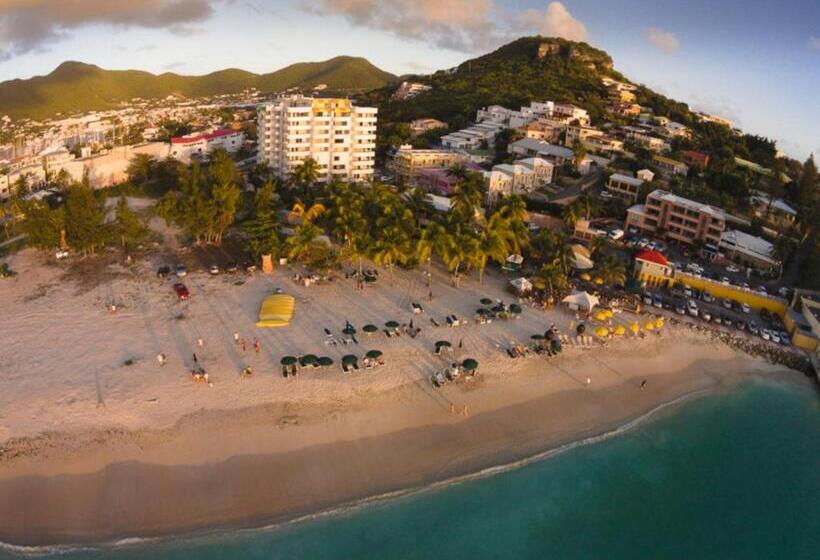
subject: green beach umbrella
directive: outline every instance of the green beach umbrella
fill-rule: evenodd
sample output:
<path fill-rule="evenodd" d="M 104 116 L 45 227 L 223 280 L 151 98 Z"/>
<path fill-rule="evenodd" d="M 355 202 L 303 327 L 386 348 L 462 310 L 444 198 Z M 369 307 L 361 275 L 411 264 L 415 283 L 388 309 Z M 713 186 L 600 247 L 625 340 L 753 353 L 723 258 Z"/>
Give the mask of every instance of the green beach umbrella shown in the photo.
<path fill-rule="evenodd" d="M 284 356 L 279 362 L 283 365 L 292 365 L 296 363 L 297 362 L 297 358 L 293 356 Z"/>
<path fill-rule="evenodd" d="M 304 366 L 316 364 L 318 360 L 318 358 L 316 355 L 312 354 L 308 354 L 303 356 L 299 360 L 301 364 L 302 365 Z"/>
<path fill-rule="evenodd" d="M 385 325 L 387 328 L 394 329 L 399 327 L 399 323 L 393 320 L 392 320 L 385 322 Z"/>
<path fill-rule="evenodd" d="M 370 359 L 376 359 L 382 356 L 384 354 L 379 350 L 371 350 L 366 353 L 366 357 Z"/>
<path fill-rule="evenodd" d="M 484 316 L 490 315 L 490 310 L 485 308 L 480 308 L 475 312 L 479 315 Z"/>
<path fill-rule="evenodd" d="M 480 303 L 483 305 L 491 305 L 493 302 L 493 300 L 485 297 L 480 300 Z"/>
<path fill-rule="evenodd" d="M 370 275 L 366 275 L 364 279 L 365 279 L 365 282 L 370 283 L 376 282 L 377 281 L 377 277 Z"/>
<path fill-rule="evenodd" d="M 357 356 L 350 354 L 342 357 L 342 363 L 345 365 L 350 365 L 356 363 L 358 360 Z"/>
<path fill-rule="evenodd" d="M 462 363 L 462 367 L 466 370 L 471 371 L 477 370 L 478 364 L 477 360 L 471 358 L 467 358 L 469 359 L 465 359 Z"/>
<path fill-rule="evenodd" d="M 512 313 L 516 314 L 520 314 L 522 311 L 522 309 L 520 305 L 514 303 L 509 306 L 509 311 Z"/>
<path fill-rule="evenodd" d="M 495 313 L 501 313 L 505 311 L 505 307 L 503 305 L 499 304 L 491 308 L 491 311 Z"/>
<path fill-rule="evenodd" d="M 562 351 L 562 346 L 559 340 L 555 339 L 551 340 L 550 349 L 553 353 L 558 353 Z"/>
<path fill-rule="evenodd" d="M 334 361 L 329 357 L 325 356 L 321 356 L 323 357 L 318 358 L 318 364 L 321 366 L 328 366 L 333 365 Z"/>
<path fill-rule="evenodd" d="M 529 337 L 533 340 L 544 340 L 545 338 L 545 336 L 541 334 L 534 334 Z"/>
<path fill-rule="evenodd" d="M 366 333 L 374 333 L 378 331 L 378 327 L 372 324 L 368 324 L 363 326 L 362 330 Z"/>

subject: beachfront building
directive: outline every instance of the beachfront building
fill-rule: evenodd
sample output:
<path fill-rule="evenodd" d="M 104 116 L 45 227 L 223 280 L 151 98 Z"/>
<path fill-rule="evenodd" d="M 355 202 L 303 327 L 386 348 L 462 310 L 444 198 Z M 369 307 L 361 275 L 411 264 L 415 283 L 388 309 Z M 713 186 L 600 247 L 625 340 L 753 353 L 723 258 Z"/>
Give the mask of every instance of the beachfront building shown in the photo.
<path fill-rule="evenodd" d="M 620 173 L 614 173 L 609 178 L 606 187 L 608 192 L 630 204 L 634 204 L 637 200 L 641 185 L 645 182 L 643 179 Z"/>
<path fill-rule="evenodd" d="M 796 289 L 784 317 L 784 324 L 791 335 L 794 346 L 816 353 L 820 352 L 820 292 Z"/>
<path fill-rule="evenodd" d="M 170 156 L 187 165 L 194 159 L 206 159 L 211 152 L 217 149 L 222 149 L 230 153 L 236 153 L 242 146 L 244 142 L 244 133 L 233 129 L 218 129 L 210 132 L 193 134 L 180 137 L 170 138 Z"/>
<path fill-rule="evenodd" d="M 431 118 L 424 118 L 411 121 L 409 126 L 412 134 L 417 135 L 425 133 L 432 130 L 446 129 L 448 127 L 447 123 Z"/>
<path fill-rule="evenodd" d="M 777 269 L 781 264 L 774 258 L 773 244 L 761 238 L 736 230 L 729 230 L 722 233 L 719 248 L 725 257 L 743 266 L 759 270 L 768 271 Z"/>
<path fill-rule="evenodd" d="M 415 149 L 410 145 L 401 145 L 393 156 L 391 166 L 398 180 L 407 184 L 413 184 L 421 170 L 432 169 L 448 169 L 458 165 L 464 165 L 466 161 L 466 155 L 455 151 L 443 149 Z"/>
<path fill-rule="evenodd" d="M 372 180 L 375 155 L 377 108 L 355 106 L 349 99 L 333 98 L 315 98 L 298 95 L 289 95 L 258 106 L 258 161 L 269 165 L 277 177 L 284 178 L 307 158 L 317 161 L 319 182 L 329 182 L 335 178 L 357 182 L 363 182 Z"/>
<path fill-rule="evenodd" d="M 649 235 L 663 237 L 685 244 L 702 243 L 712 257 L 716 255 L 726 223 L 726 216 L 722 209 L 687 199 L 659 189 L 653 191 L 647 196 L 646 203 L 633 206 L 627 210 L 626 227 L 637 229 Z"/>
<path fill-rule="evenodd" d="M 673 175 L 687 176 L 689 170 L 688 166 L 682 162 L 666 157 L 658 155 L 653 155 L 653 164 L 663 173 Z"/>
<path fill-rule="evenodd" d="M 640 252 L 635 256 L 634 263 L 634 275 L 636 279 L 644 285 L 655 286 L 669 286 L 674 280 L 674 270 L 667 257 L 658 251 L 654 250 L 645 250 Z"/>

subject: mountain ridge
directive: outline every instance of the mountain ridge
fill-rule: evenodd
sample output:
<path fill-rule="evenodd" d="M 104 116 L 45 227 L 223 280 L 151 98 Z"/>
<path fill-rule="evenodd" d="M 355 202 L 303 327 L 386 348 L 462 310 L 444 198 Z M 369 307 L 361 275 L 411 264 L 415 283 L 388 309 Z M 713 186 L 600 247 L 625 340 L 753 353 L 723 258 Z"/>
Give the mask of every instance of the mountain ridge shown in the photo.
<path fill-rule="evenodd" d="M 324 61 L 295 63 L 269 73 L 258 74 L 237 68 L 227 68 L 201 75 L 192 76 L 168 72 L 156 74 L 141 70 L 107 70 L 96 65 L 75 61 L 64 61 L 48 74 L 27 79 L 14 79 L 0 83 L 0 114 L 18 118 L 40 119 L 57 115 L 116 108 L 120 103 L 135 98 L 156 99 L 172 95 L 195 97 L 234 93 L 253 87 L 265 92 L 275 92 L 295 87 L 310 88 L 325 83 L 330 90 L 353 93 L 382 87 L 395 80 L 396 76 L 377 67 L 364 58 L 342 55 Z"/>

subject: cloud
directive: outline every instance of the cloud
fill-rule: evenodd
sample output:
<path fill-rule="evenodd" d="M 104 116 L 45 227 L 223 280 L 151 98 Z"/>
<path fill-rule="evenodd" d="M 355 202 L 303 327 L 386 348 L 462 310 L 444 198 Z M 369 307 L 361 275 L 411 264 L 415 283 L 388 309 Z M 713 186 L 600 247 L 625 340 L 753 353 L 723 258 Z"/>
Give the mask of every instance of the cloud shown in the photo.
<path fill-rule="evenodd" d="M 676 52 L 679 48 L 679 43 L 677 37 L 672 33 L 653 27 L 647 30 L 647 37 L 649 42 L 655 47 L 665 52 L 670 53 Z"/>
<path fill-rule="evenodd" d="M 820 50 L 820 37 L 811 36 L 809 39 L 808 43 L 810 47 Z"/>
<path fill-rule="evenodd" d="M 402 38 L 430 42 L 439 47 L 467 52 L 486 47 L 495 43 L 495 27 L 493 21 L 494 4 L 492 0 L 319 0 L 303 3 L 305 9 L 317 15 L 339 15 L 354 25 L 383 31 Z"/>
<path fill-rule="evenodd" d="M 518 20 L 525 29 L 534 31 L 542 35 L 558 37 L 576 41 L 585 41 L 587 37 L 587 31 L 585 25 L 571 14 L 564 4 L 554 0 L 546 8 L 544 12 L 534 9 L 526 10 L 518 15 Z"/>
<path fill-rule="evenodd" d="M 68 37 L 71 31 L 90 25 L 108 25 L 159 29 L 163 28 L 181 30 L 187 29 L 189 24 L 205 20 L 212 15 L 214 0 L 18 0 L 1 0 L 0 5 L 0 59 L 42 49 L 46 44 Z"/>

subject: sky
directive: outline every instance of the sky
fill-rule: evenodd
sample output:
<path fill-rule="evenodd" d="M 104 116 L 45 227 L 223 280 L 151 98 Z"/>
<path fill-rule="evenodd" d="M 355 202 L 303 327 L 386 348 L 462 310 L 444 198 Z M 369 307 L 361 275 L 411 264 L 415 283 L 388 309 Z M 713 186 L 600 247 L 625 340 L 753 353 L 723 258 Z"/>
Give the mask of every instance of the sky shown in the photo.
<path fill-rule="evenodd" d="M 377 66 L 395 74 L 424 73 L 453 66 L 523 35 L 538 34 L 585 41 L 611 54 L 616 68 L 634 81 L 644 83 L 666 95 L 689 103 L 693 108 L 719 114 L 746 131 L 776 139 L 781 150 L 802 161 L 812 152 L 820 156 L 820 1 L 816 0 L 447 0 L 97 0 L 0 0 L 0 81 L 49 73 L 63 60 L 76 60 L 110 68 L 199 74 L 230 67 L 265 73 L 295 62 L 324 60 L 339 55 L 364 56 Z"/>

